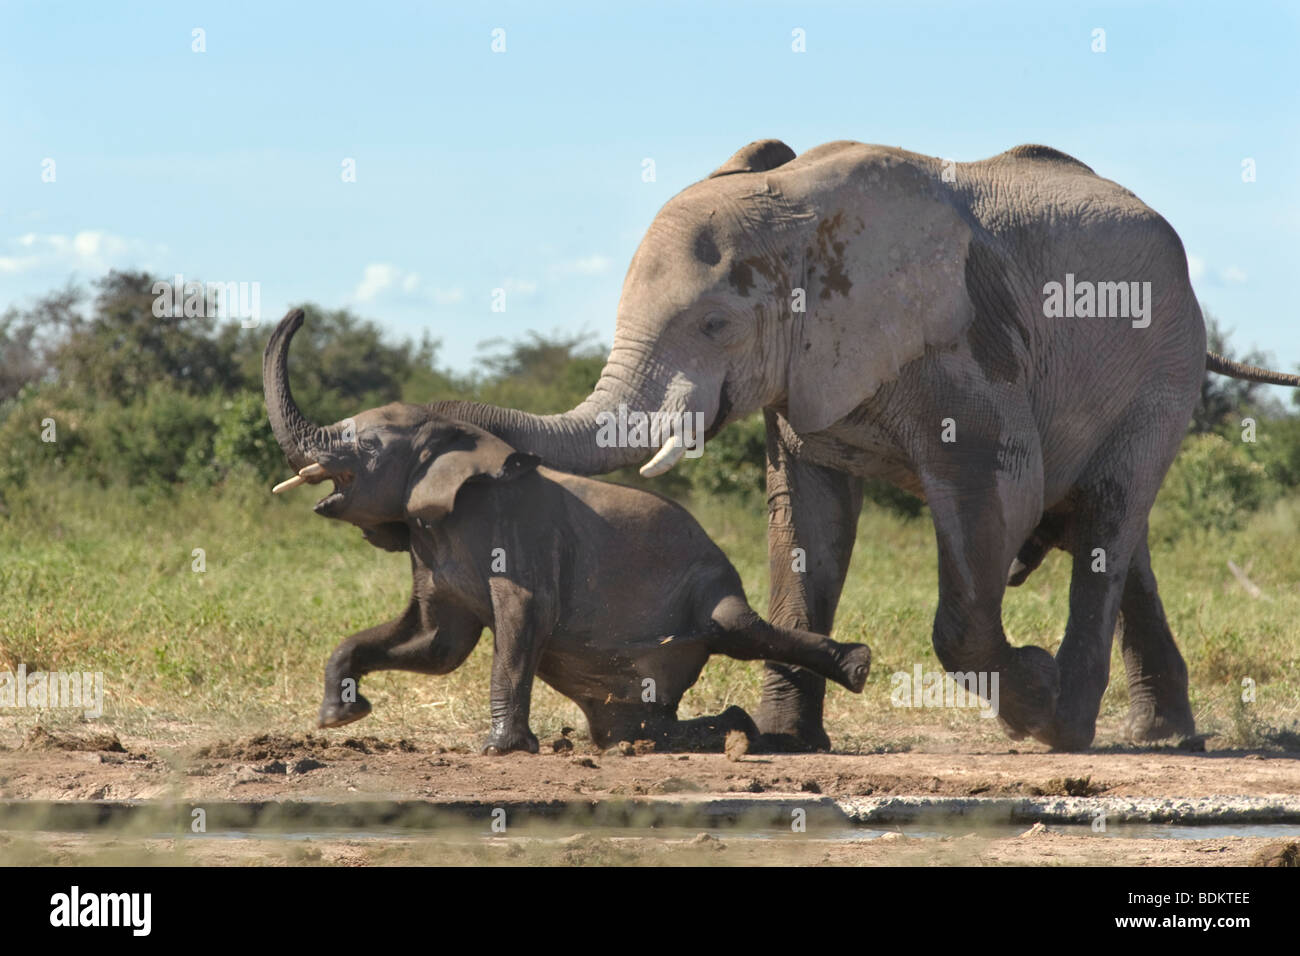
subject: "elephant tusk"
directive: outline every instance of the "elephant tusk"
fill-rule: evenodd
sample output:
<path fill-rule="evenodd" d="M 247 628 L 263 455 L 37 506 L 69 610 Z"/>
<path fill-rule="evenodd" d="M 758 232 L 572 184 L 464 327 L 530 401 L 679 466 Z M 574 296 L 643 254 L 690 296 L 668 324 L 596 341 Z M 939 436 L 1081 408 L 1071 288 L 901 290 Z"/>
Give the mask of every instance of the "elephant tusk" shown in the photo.
<path fill-rule="evenodd" d="M 674 434 L 664 443 L 656 454 L 640 468 L 640 474 L 645 477 L 653 477 L 666 473 L 678 462 L 685 453 L 685 448 L 680 435 Z"/>
<path fill-rule="evenodd" d="M 325 477 L 328 473 L 324 466 L 318 463 L 313 463 L 299 470 L 298 475 L 305 479 L 310 479 L 316 477 Z"/>
<path fill-rule="evenodd" d="M 296 487 L 307 482 L 306 478 L 300 475 L 296 475 L 272 487 L 272 493 L 277 494 L 282 491 Z"/>

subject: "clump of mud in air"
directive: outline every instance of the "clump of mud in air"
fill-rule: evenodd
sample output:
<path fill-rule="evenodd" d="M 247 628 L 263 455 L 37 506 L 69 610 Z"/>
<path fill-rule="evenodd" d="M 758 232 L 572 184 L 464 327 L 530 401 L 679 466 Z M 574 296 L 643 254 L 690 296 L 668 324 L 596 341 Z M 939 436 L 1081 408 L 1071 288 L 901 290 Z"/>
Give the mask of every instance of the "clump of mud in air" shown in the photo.
<path fill-rule="evenodd" d="M 749 738 L 742 730 L 730 730 L 725 739 L 724 751 L 728 760 L 734 762 L 740 761 L 749 751 Z"/>

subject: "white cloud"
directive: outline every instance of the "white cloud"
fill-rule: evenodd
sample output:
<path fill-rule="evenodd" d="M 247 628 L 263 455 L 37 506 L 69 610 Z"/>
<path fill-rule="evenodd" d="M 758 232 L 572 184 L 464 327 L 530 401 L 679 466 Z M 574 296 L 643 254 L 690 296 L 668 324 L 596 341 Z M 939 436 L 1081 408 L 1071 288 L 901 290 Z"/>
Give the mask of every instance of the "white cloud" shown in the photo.
<path fill-rule="evenodd" d="M 1190 254 L 1187 256 L 1189 277 L 1193 282 L 1203 282 L 1207 284 L 1217 286 L 1227 284 L 1240 284 L 1247 281 L 1247 273 L 1237 265 L 1229 265 L 1223 268 L 1211 268 L 1203 257 Z"/>
<path fill-rule="evenodd" d="M 597 275 L 608 271 L 612 263 L 609 258 L 598 254 L 582 257 L 557 264 L 550 270 L 557 275 Z"/>
<path fill-rule="evenodd" d="M 166 246 L 121 237 L 97 230 L 84 230 L 73 235 L 27 233 L 8 242 L 23 249 L 25 254 L 20 256 L 0 256 L 0 272 L 22 272 L 48 267 L 83 269 L 94 272 L 103 272 L 116 266 L 140 264 L 147 265 L 143 258 L 166 252 Z"/>
<path fill-rule="evenodd" d="M 363 276 L 354 293 L 354 298 L 359 302 L 365 302 L 373 300 L 379 294 L 390 287 L 397 281 L 400 271 L 394 266 L 388 264 L 379 263 L 367 265 L 363 271 Z"/>
<path fill-rule="evenodd" d="M 431 301 L 437 305 L 450 305 L 463 300 L 464 294 L 460 288 L 445 289 L 438 287 L 424 287 L 419 273 L 408 272 L 394 265 L 386 263 L 375 263 L 365 266 L 361 280 L 352 296 L 357 303 L 371 302 L 386 294 L 399 293 L 403 297 Z"/>
<path fill-rule="evenodd" d="M 539 287 L 538 282 L 527 279 L 508 278 L 503 282 L 501 287 L 508 293 L 516 293 L 526 295 L 535 293 Z"/>
<path fill-rule="evenodd" d="M 16 273 L 26 271 L 33 267 L 39 261 L 37 257 L 30 256 L 28 257 L 0 257 L 0 272 L 7 273 Z"/>

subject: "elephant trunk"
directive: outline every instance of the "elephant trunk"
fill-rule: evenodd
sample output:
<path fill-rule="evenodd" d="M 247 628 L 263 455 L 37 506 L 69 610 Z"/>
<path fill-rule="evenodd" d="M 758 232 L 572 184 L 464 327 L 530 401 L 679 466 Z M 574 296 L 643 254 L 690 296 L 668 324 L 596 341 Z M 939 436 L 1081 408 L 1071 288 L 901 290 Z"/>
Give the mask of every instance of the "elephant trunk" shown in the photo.
<path fill-rule="evenodd" d="M 639 368 L 633 349 L 615 347 L 591 395 L 570 411 L 561 414 L 539 415 L 468 401 L 441 401 L 430 404 L 430 410 L 444 417 L 468 422 L 491 432 L 518 450 L 538 455 L 547 466 L 577 474 L 600 474 L 638 463 L 655 454 L 657 448 L 621 442 L 618 425 L 622 413 L 663 411 L 667 388 L 635 370 Z"/>
<path fill-rule="evenodd" d="M 287 369 L 287 357 L 290 341 L 304 319 L 303 309 L 294 309 L 284 317 L 272 334 L 265 350 L 263 364 L 264 398 L 272 431 L 287 460 L 297 472 L 313 464 L 321 451 L 329 447 L 333 440 L 332 430 L 316 425 L 305 417 L 294 401 L 289 385 Z"/>

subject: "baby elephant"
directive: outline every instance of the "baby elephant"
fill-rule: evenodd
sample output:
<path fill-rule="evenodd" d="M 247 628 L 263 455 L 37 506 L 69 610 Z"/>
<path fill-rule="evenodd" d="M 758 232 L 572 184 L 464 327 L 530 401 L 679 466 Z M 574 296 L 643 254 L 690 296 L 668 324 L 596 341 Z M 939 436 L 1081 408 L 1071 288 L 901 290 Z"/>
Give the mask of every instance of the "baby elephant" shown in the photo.
<path fill-rule="evenodd" d="M 264 388 L 270 422 L 279 444 L 298 474 L 274 490 L 331 479 L 335 489 L 315 505 L 316 513 L 357 524 L 368 541 L 383 549 L 409 551 L 415 585 L 409 605 L 397 619 L 352 635 L 340 644 L 327 663 L 319 726 L 336 727 L 364 717 L 371 708 L 356 683 L 371 670 L 396 669 L 432 674 L 448 673 L 465 661 L 486 626 L 495 634 L 491 682 L 491 728 L 483 752 L 538 751 L 529 723 L 531 686 L 536 675 L 579 705 L 598 745 L 645 738 L 671 748 L 699 738 L 700 722 L 677 722 L 678 703 L 713 653 L 800 665 L 859 693 L 868 677 L 871 653 L 866 645 L 837 643 L 821 635 L 771 626 L 749 607 L 738 574 L 723 553 L 683 508 L 653 493 L 550 470 L 482 429 L 434 416 L 425 406 L 393 403 L 322 428 L 305 419 L 290 394 L 286 366 L 289 343 L 304 315 L 295 309 L 275 329 L 264 356 Z M 739 708 L 731 708 L 730 723 L 752 735 L 754 726 Z M 727 720 L 701 719 L 715 733 L 727 730 Z"/>

